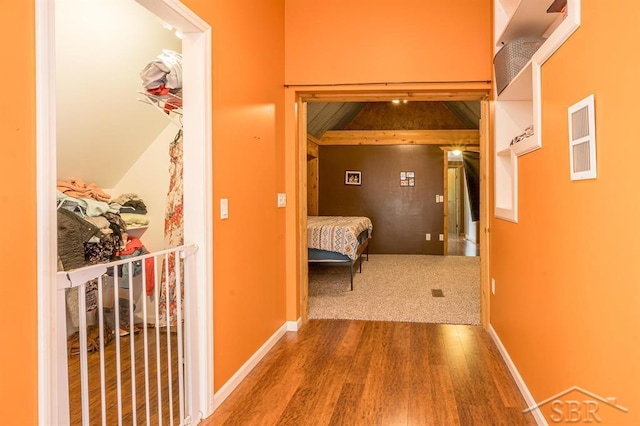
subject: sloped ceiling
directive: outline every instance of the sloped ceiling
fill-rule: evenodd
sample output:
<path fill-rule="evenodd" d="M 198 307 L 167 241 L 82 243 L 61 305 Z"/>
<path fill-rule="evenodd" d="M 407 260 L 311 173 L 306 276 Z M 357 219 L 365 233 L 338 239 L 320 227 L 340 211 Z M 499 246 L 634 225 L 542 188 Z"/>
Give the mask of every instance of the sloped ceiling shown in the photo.
<path fill-rule="evenodd" d="M 313 102 L 307 104 L 307 132 L 317 138 L 319 138 L 328 130 L 332 130 L 343 129 L 362 109 L 367 103 L 342 103 L 338 102 L 328 103 L 317 103 Z"/>
<path fill-rule="evenodd" d="M 454 102 L 410 102 L 406 104 L 393 105 L 389 102 L 349 103 L 334 102 L 328 103 L 309 103 L 307 107 L 307 132 L 319 140 L 327 130 L 402 130 L 459 129 L 479 129 L 480 103 L 476 101 L 456 101 Z"/>
<path fill-rule="evenodd" d="M 133 0 L 56 0 L 56 55 L 57 179 L 80 178 L 88 183 L 95 183 L 102 188 L 113 188 L 125 173 L 169 123 L 162 113 L 150 106 L 139 102 L 137 92 L 142 90 L 139 72 L 164 49 L 181 51 L 181 40 L 164 28 L 156 17 Z"/>

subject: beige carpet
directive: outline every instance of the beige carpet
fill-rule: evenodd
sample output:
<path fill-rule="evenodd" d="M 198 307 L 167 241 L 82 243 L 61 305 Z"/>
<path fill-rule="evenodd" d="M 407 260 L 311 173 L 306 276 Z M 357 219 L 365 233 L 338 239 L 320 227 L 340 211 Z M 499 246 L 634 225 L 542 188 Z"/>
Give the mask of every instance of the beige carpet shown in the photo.
<path fill-rule="evenodd" d="M 328 266 L 309 264 L 309 319 L 347 319 L 459 324 L 480 324 L 480 257 L 411 255 L 370 255 L 370 261 L 363 261 L 363 273 L 354 273 L 354 291 L 349 291 L 349 268 L 344 266 Z M 445 297 L 432 297 L 432 289 L 441 289 Z"/>

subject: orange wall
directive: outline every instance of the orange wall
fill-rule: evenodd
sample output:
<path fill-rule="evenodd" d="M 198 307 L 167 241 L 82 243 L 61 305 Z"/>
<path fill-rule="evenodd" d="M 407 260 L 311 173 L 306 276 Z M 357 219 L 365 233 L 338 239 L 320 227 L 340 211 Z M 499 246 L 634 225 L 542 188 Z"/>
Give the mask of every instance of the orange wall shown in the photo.
<path fill-rule="evenodd" d="M 205 0 L 190 0 L 184 2 L 213 26 L 213 80 L 214 198 L 216 207 L 221 196 L 230 199 L 230 219 L 225 221 L 214 220 L 215 387 L 219 388 L 285 321 L 284 250 L 284 209 L 276 209 L 276 193 L 284 189 L 283 161 L 284 6 L 282 1 L 249 0 L 211 3 Z M 4 226 L 0 248 L 0 378 L 0 413 L 19 413 L 22 424 L 37 424 L 36 224 L 35 83 L 35 15 L 33 2 L 3 3 L 0 18 L 0 44 L 11 65 L 3 69 L 3 94 L 1 130 L 4 140 L 0 157 L 0 217 Z"/>
<path fill-rule="evenodd" d="M 4 224 L 0 246 L 0 345 L 0 413 L 7 415 L 13 413 L 19 415 L 21 424 L 37 424 L 37 334 L 36 253 L 36 216 L 35 111 L 35 61 L 34 2 L 2 2 L 0 9 L 0 42 L 5 56 L 12 66 L 4 66 L 2 71 L 4 100 L 0 105 L 0 133 L 3 137 L 0 159 L 0 222 Z"/>
<path fill-rule="evenodd" d="M 402 0 L 393 2 L 386 0 L 285 0 L 285 82 L 291 85 L 309 85 L 302 88 L 290 87 L 285 91 L 285 181 L 288 197 L 286 246 L 287 320 L 295 320 L 299 315 L 298 263 L 297 212 L 300 204 L 298 183 L 297 118 L 294 107 L 299 91 L 322 92 L 369 93 L 384 90 L 413 91 L 438 90 L 451 91 L 452 87 L 445 84 L 418 84 L 458 81 L 457 90 L 478 89 L 476 81 L 485 82 L 492 79 L 492 0 Z M 391 86 L 368 84 L 377 82 L 410 82 Z M 348 86 L 319 86 L 336 83 L 353 83 Z"/>
<path fill-rule="evenodd" d="M 276 192 L 283 192 L 283 142 L 284 11 L 283 1 L 249 0 L 211 3 L 205 0 L 190 0 L 184 2 L 212 26 L 213 102 L 214 264 L 214 385 L 218 390 L 285 321 L 284 248 L 284 231 L 285 209 L 276 208 Z M 229 220 L 219 220 L 219 198 L 229 198 Z"/>
<path fill-rule="evenodd" d="M 447 1 L 423 0 L 286 0 L 286 83 L 292 84 L 358 83 L 369 82 L 422 82 L 491 80 L 491 0 L 451 0 Z"/>
<path fill-rule="evenodd" d="M 640 152 L 637 134 L 640 64 L 636 55 L 640 6 L 637 2 L 626 2 L 618 8 L 598 0 L 582 0 L 582 25 L 542 68 L 542 131 L 543 147 L 519 159 L 519 224 L 493 219 L 491 227 L 491 276 L 496 279 L 497 291 L 491 302 L 491 322 L 535 398 L 540 401 L 575 385 L 605 397 L 616 397 L 619 404 L 629 409 L 628 415 L 601 405 L 599 415 L 608 424 L 640 424 L 640 313 L 640 276 L 637 220 L 640 216 L 640 205 L 634 177 Z M 571 182 L 569 174 L 567 108 L 591 93 L 595 94 L 598 176 L 596 180 Z"/>

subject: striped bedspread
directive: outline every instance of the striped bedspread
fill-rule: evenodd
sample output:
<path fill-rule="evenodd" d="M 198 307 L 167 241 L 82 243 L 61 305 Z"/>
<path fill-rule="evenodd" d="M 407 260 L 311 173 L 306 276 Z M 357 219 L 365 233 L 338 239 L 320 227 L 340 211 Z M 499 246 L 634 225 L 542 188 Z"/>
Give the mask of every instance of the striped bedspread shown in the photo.
<path fill-rule="evenodd" d="M 323 216 L 322 216 L 309 216 L 307 221 L 308 239 L 308 248 L 313 248 L 328 251 L 336 252 L 347 256 L 354 261 L 357 257 L 358 235 L 362 232 L 368 229 L 368 236 L 371 237 L 373 226 L 371 220 L 366 217 Z"/>

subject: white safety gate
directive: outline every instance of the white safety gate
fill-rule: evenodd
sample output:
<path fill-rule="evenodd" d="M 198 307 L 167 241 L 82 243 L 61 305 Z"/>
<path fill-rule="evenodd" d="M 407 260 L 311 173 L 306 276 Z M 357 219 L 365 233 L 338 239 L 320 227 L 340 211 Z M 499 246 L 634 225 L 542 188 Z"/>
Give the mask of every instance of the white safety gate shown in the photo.
<path fill-rule="evenodd" d="M 158 425 L 186 425 L 191 423 L 195 413 L 191 412 L 194 381 L 190 377 L 192 359 L 188 315 L 188 294 L 196 284 L 189 281 L 193 273 L 196 245 L 186 245 L 175 248 L 57 274 L 57 316 L 59 371 L 58 407 L 70 424 L 95 425 L 135 424 Z"/>

